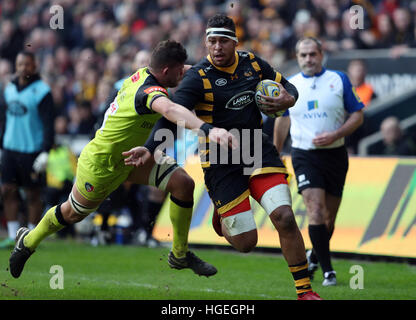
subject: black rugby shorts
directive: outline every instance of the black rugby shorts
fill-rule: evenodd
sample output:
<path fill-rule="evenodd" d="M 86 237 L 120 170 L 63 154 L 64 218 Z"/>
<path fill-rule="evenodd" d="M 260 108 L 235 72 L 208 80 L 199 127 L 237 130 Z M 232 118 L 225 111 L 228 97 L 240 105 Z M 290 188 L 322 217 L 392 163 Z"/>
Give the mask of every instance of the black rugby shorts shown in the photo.
<path fill-rule="evenodd" d="M 1 180 L 3 184 L 15 184 L 21 187 L 27 187 L 31 188 L 43 185 L 44 184 L 43 177 L 34 172 L 33 167 L 34 161 L 39 154 L 40 153 L 21 153 L 3 149 L 2 153 L 1 164 Z"/>
<path fill-rule="evenodd" d="M 338 148 L 328 149 L 305 150 L 294 148 L 292 148 L 292 163 L 296 176 L 299 195 L 304 190 L 308 188 L 320 188 L 333 195 L 338 197 L 342 196 L 343 190 L 348 169 L 348 154 L 346 148 L 343 146 Z"/>

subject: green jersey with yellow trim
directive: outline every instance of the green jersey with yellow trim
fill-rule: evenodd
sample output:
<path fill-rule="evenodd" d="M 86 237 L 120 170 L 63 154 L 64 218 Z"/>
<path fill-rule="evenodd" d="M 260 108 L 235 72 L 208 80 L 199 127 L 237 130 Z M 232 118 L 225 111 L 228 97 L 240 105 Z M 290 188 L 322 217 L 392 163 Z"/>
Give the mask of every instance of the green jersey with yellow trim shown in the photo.
<path fill-rule="evenodd" d="M 124 166 L 124 158 L 121 153 L 134 147 L 144 144 L 157 120 L 161 118 L 161 114 L 152 111 L 151 105 L 156 98 L 163 96 L 167 97 L 168 93 L 167 89 L 160 85 L 157 80 L 149 71 L 147 67 L 140 69 L 135 73 L 124 81 L 122 86 L 114 100 L 106 111 L 102 125 L 96 132 L 94 139 L 90 141 L 83 151 L 88 158 L 98 165 L 112 171 Z"/>

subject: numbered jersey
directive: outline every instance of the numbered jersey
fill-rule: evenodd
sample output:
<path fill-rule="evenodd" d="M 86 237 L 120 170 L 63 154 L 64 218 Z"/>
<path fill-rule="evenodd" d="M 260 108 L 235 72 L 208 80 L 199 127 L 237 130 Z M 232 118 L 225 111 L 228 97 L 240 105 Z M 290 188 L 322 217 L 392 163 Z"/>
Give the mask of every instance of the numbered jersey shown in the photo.
<path fill-rule="evenodd" d="M 110 105 L 105 114 L 101 128 L 97 130 L 95 137 L 83 150 L 84 156 L 86 156 L 99 166 L 104 167 L 111 171 L 124 166 L 124 162 L 121 153 L 130 149 L 136 146 L 143 145 L 150 133 L 155 123 L 162 116 L 158 113 L 152 111 L 151 105 L 156 98 L 163 96 L 168 96 L 167 89 L 161 86 L 156 79 L 148 70 L 147 67 L 140 69 L 134 74 L 125 80 L 115 99 Z"/>

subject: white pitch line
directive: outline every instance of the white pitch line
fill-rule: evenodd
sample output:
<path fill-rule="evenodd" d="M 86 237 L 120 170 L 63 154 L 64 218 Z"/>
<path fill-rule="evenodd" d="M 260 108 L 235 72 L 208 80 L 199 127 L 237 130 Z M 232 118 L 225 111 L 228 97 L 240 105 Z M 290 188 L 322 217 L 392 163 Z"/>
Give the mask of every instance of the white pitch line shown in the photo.
<path fill-rule="evenodd" d="M 82 281 L 100 283 L 104 285 L 114 285 L 132 287 L 137 287 L 151 289 L 157 289 L 163 287 L 163 285 L 156 285 L 147 283 L 143 283 L 131 281 L 122 282 L 117 280 L 110 280 L 106 279 L 92 278 L 65 273 L 65 278 L 74 279 L 78 281 Z M 233 291 L 222 289 L 219 290 L 210 288 L 191 288 L 183 289 L 175 286 L 175 290 L 197 292 L 202 292 L 227 294 L 228 295 L 235 296 L 239 295 L 238 293 Z M 293 300 L 293 297 L 285 296 L 273 296 L 265 294 L 250 294 L 260 299 L 277 300 L 275 299 L 289 300 Z M 41 275 L 47 277 L 50 275 L 46 274 L 37 272 L 31 274 L 37 275 Z"/>

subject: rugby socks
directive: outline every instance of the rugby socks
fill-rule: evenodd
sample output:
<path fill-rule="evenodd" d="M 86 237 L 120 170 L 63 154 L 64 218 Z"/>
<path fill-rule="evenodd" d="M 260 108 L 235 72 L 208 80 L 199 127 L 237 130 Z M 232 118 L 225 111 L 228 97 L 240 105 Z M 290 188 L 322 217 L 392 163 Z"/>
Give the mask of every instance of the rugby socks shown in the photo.
<path fill-rule="evenodd" d="M 320 263 L 319 262 L 316 256 L 315 250 L 312 247 L 312 252 L 310 257 L 311 261 L 312 262 L 316 264 Z M 334 230 L 334 228 L 331 229 L 333 230 L 328 230 L 329 240 L 331 240 Z"/>
<path fill-rule="evenodd" d="M 314 251 L 324 273 L 329 271 L 333 271 L 330 256 L 330 248 L 329 243 L 330 235 L 325 224 L 318 225 L 310 225 L 308 227 L 310 239 L 312 243 Z"/>
<path fill-rule="evenodd" d="M 193 205 L 193 201 L 187 202 L 177 199 L 171 195 L 170 200 L 169 208 L 170 210 L 169 214 L 173 229 L 173 237 L 172 252 L 176 258 L 181 258 L 185 257 L 188 250 L 188 235 L 190 227 L 192 217 Z"/>
<path fill-rule="evenodd" d="M 25 246 L 31 250 L 35 250 L 39 243 L 48 236 L 60 230 L 67 225 L 68 225 L 63 218 L 60 208 L 60 205 L 51 208 L 46 212 L 41 220 L 36 227 L 27 234 L 23 240 Z"/>
<path fill-rule="evenodd" d="M 8 221 L 7 223 L 8 235 L 10 239 L 15 239 L 17 232 L 20 227 L 20 222 L 16 220 L 14 221 Z"/>
<path fill-rule="evenodd" d="M 308 264 L 306 260 L 296 265 L 289 265 L 289 269 L 294 279 L 296 290 L 297 296 L 301 296 L 306 293 L 312 291 L 311 284 L 308 271 Z"/>

